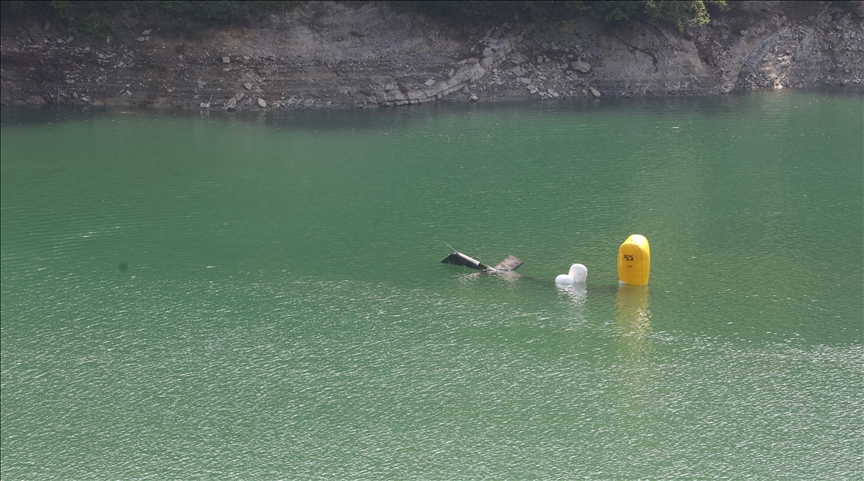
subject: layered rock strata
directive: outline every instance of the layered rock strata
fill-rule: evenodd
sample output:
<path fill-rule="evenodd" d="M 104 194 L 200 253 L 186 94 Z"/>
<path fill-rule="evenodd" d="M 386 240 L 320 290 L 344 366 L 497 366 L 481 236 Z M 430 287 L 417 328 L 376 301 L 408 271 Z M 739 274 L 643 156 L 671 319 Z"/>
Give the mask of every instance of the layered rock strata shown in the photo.
<path fill-rule="evenodd" d="M 236 110 L 251 109 L 361 108 L 417 104 L 435 101 L 484 101 L 615 96 L 709 95 L 741 90 L 864 85 L 864 8 L 846 9 L 841 2 L 735 2 L 731 11 L 715 15 L 711 24 L 681 33 L 659 25 L 636 21 L 620 26 L 601 25 L 586 19 L 570 23 L 559 32 L 539 32 L 533 26 L 516 21 L 455 32 L 429 19 L 396 12 L 383 3 L 309 2 L 284 15 L 272 16 L 247 28 L 218 29 L 196 40 L 162 34 L 156 18 L 118 18 L 123 27 L 115 37 L 85 41 L 62 35 L 51 24 L 6 26 L 2 30 L 0 102 L 4 105 L 49 104 L 141 106 Z"/>

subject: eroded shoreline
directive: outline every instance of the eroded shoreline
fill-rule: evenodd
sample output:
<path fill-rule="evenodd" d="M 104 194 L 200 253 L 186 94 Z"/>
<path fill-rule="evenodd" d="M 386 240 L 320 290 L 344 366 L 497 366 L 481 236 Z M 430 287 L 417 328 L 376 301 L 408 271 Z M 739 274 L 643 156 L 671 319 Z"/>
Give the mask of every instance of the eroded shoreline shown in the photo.
<path fill-rule="evenodd" d="M 383 4 L 316 3 L 316 23 L 308 22 L 308 5 L 248 27 L 213 30 L 198 40 L 161 35 L 152 19 L 128 18 L 128 30 L 120 37 L 93 43 L 58 37 L 50 25 L 23 27 L 17 31 L 4 29 L 0 53 L 2 57 L 1 105 L 75 105 L 176 108 L 197 110 L 346 109 L 442 102 L 699 95 L 713 95 L 740 90 L 864 85 L 864 27 L 860 13 L 824 1 L 805 10 L 793 2 L 742 2 L 705 26 L 691 28 L 683 34 L 639 21 L 620 28 L 605 28 L 587 19 L 576 23 L 565 37 L 553 41 L 529 24 L 506 23 L 453 32 L 425 18 L 396 13 Z"/>

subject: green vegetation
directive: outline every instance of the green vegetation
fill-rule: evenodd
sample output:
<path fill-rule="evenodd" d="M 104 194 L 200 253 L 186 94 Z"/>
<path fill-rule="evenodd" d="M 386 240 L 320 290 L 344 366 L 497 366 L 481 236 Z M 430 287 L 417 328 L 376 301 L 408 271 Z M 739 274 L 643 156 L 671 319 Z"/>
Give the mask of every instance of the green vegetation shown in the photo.
<path fill-rule="evenodd" d="M 553 21 L 565 23 L 579 17 L 587 16 L 609 23 L 623 22 L 635 19 L 651 20 L 671 25 L 682 31 L 690 26 L 709 23 L 709 8 L 720 9 L 727 9 L 726 0 L 686 0 L 674 1 L 648 0 L 628 1 L 618 0 L 596 1 L 498 1 L 476 0 L 474 1 L 440 1 L 394 2 L 395 7 L 405 10 L 411 10 L 457 23 L 466 23 L 484 19 L 504 20 L 521 19 L 543 23 L 549 23 Z"/>
<path fill-rule="evenodd" d="M 208 28 L 247 24 L 252 19 L 259 19 L 270 13 L 280 13 L 288 10 L 298 2 L 290 1 L 208 1 L 146 0 L 121 2 L 107 1 L 77 1 L 63 0 L 41 1 L 5 1 L 0 1 L 0 13 L 4 20 L 34 20 L 51 22 L 64 33 L 80 37 L 102 37 L 113 34 L 123 22 L 122 16 L 148 15 L 159 19 L 161 31 L 194 35 Z"/>
<path fill-rule="evenodd" d="M 282 13 L 297 5 L 300 1 L 244 1 L 228 0 L 214 1 L 142 0 L 121 2 L 56 0 L 46 1 L 2 0 L 0 4 L 0 12 L 4 21 L 27 20 L 49 21 L 63 32 L 80 37 L 101 37 L 112 34 L 123 22 L 122 18 L 140 15 L 155 17 L 162 31 L 194 35 L 208 28 L 247 24 L 250 20 L 262 18 L 270 13 Z M 556 25 L 568 24 L 578 18 L 587 16 L 610 24 L 639 20 L 667 24 L 683 32 L 688 27 L 710 22 L 710 13 L 728 8 L 726 0 L 611 0 L 601 1 L 575 0 L 540 1 L 440 0 L 430 1 L 389 2 L 392 7 L 401 11 L 418 13 L 441 19 L 456 26 L 469 23 L 523 20 L 537 23 L 541 28 L 554 30 Z M 847 1 L 839 4 L 853 4 Z"/>
<path fill-rule="evenodd" d="M 287 10 L 297 2 L 280 1 L 191 1 L 153 0 L 134 2 L 141 13 L 167 14 L 174 23 L 174 28 L 169 29 L 188 33 L 195 32 L 208 28 L 235 25 L 246 25 L 250 19 L 260 19 L 270 13 L 280 13 Z"/>

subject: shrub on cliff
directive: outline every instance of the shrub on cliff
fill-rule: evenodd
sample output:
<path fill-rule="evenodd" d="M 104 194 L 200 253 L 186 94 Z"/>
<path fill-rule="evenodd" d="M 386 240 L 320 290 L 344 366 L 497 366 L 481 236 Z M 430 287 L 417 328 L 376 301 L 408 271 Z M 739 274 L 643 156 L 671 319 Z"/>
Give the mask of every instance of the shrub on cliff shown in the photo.
<path fill-rule="evenodd" d="M 710 19 L 708 9 L 709 4 L 719 8 L 726 8 L 726 0 L 691 0 L 669 1 L 651 0 L 629 1 L 491 1 L 482 0 L 470 1 L 443 1 L 393 2 L 395 7 L 404 10 L 411 10 L 457 23 L 470 23 L 487 20 L 499 21 L 519 19 L 544 23 L 552 20 L 565 22 L 583 16 L 587 16 L 611 23 L 641 18 L 671 25 L 682 31 L 690 26 L 708 23 Z"/>
<path fill-rule="evenodd" d="M 0 1 L 0 13 L 5 21 L 36 20 L 42 22 L 52 22 L 64 35 L 69 34 L 79 37 L 99 37 L 112 34 L 114 31 L 113 16 L 129 7 L 122 2 L 86 1 L 74 1 L 54 0 L 52 1 Z"/>
<path fill-rule="evenodd" d="M 286 11 L 298 2 L 291 1 L 191 1 L 175 0 L 171 1 L 149 0 L 119 2 L 113 1 L 75 1 L 63 0 L 41 1 L 2 0 L 0 4 L 0 13 L 5 21 L 36 20 L 41 22 L 50 21 L 62 32 L 80 37 L 102 37 L 115 33 L 115 21 L 120 14 L 140 15 L 162 17 L 162 30 L 193 35 L 209 28 L 245 24 L 251 19 L 259 18 L 269 13 Z"/>
<path fill-rule="evenodd" d="M 179 33 L 194 34 L 209 28 L 237 25 L 246 25 L 251 20 L 260 18 L 271 12 L 283 12 L 297 2 L 280 1 L 187 1 L 165 0 L 135 1 L 137 10 L 144 14 L 158 14 L 167 15 L 167 23 L 162 29 Z"/>

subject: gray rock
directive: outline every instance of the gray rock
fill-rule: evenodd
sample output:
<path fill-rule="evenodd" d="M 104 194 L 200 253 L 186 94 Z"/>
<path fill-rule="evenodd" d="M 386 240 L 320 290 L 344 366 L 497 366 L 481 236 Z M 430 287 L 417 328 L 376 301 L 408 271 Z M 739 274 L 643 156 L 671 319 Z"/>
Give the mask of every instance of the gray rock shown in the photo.
<path fill-rule="evenodd" d="M 227 101 L 223 107 L 223 110 L 236 110 L 237 106 L 237 103 L 245 97 L 245 93 L 239 93 Z"/>
<path fill-rule="evenodd" d="M 583 73 L 587 73 L 591 70 L 591 66 L 586 62 L 579 60 L 580 61 L 575 61 L 571 62 L 571 65 L 573 69 Z"/>
<path fill-rule="evenodd" d="M 222 62 L 225 64 L 230 64 L 230 57 L 226 56 L 223 56 L 222 58 Z"/>
<path fill-rule="evenodd" d="M 430 79 L 425 82 L 425 84 L 428 88 L 429 87 L 433 86 L 436 82 L 434 79 Z"/>
<path fill-rule="evenodd" d="M 248 83 L 244 83 L 244 87 L 248 90 L 251 90 L 253 86 L 252 84 L 247 82 Z"/>
<path fill-rule="evenodd" d="M 151 31 L 150 29 L 146 29 L 148 30 L 144 30 L 141 34 L 142 36 L 146 36 L 150 35 Z"/>
<path fill-rule="evenodd" d="M 493 55 L 494 53 L 494 52 L 491 48 L 487 47 L 486 47 L 483 52 L 482 56 L 485 58 L 485 57 L 489 57 Z"/>
<path fill-rule="evenodd" d="M 257 102 L 258 106 L 262 108 L 266 108 L 267 106 L 267 105 L 266 101 L 262 98 L 258 97 Z"/>
<path fill-rule="evenodd" d="M 518 81 L 524 84 L 529 85 L 532 83 L 530 78 L 522 77 L 518 78 Z"/>
<path fill-rule="evenodd" d="M 596 98 L 597 98 L 601 97 L 601 93 L 596 89 L 594 87 L 590 87 L 590 91 L 592 95 Z"/>
<path fill-rule="evenodd" d="M 477 101 L 478 99 L 477 95 L 476 95 L 472 93 L 469 98 L 472 101 Z"/>

